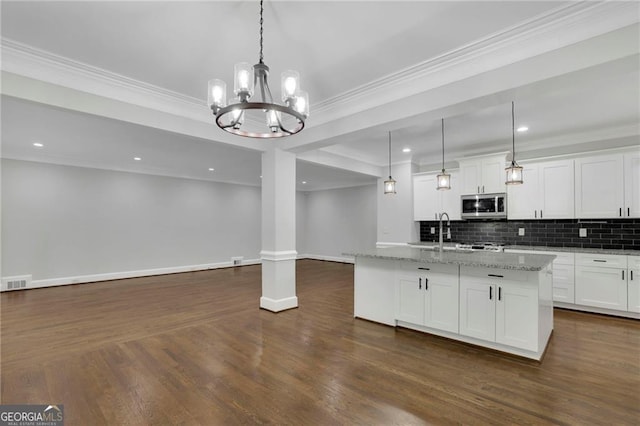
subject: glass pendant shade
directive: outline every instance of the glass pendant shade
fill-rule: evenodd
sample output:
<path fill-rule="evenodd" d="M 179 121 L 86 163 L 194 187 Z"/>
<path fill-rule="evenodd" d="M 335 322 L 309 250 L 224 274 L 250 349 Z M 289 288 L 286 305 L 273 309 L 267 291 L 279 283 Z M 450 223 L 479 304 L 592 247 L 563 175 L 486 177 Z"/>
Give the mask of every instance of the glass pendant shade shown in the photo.
<path fill-rule="evenodd" d="M 388 180 L 384 181 L 384 194 L 396 194 L 396 182 L 390 175 Z"/>
<path fill-rule="evenodd" d="M 217 79 L 213 79 L 208 81 L 208 103 L 209 107 L 222 108 L 226 106 L 226 84 L 224 81 Z"/>
<path fill-rule="evenodd" d="M 442 169 L 442 173 L 438 174 L 437 177 L 437 190 L 447 190 L 451 189 L 451 175 L 447 173 L 446 174 L 444 169 Z"/>
<path fill-rule="evenodd" d="M 508 185 L 521 184 L 523 183 L 523 167 L 519 166 L 515 161 L 512 161 L 511 165 L 505 169 L 506 173 L 506 179 L 505 183 Z"/>
<path fill-rule="evenodd" d="M 273 132 L 277 132 L 279 128 L 280 114 L 279 112 L 273 110 L 269 110 L 266 114 L 267 120 L 267 124 L 271 131 Z"/>
<path fill-rule="evenodd" d="M 244 62 L 235 64 L 234 69 L 234 93 L 242 99 L 248 99 L 253 95 L 254 85 L 254 67 L 248 63 Z"/>
<path fill-rule="evenodd" d="M 298 91 L 296 98 L 294 107 L 297 112 L 301 114 L 306 118 L 309 116 L 309 96 L 307 92 L 302 91 Z"/>
<path fill-rule="evenodd" d="M 300 76 L 298 72 L 292 70 L 288 70 L 281 73 L 281 83 L 282 101 L 287 102 L 295 99 L 300 87 Z"/>

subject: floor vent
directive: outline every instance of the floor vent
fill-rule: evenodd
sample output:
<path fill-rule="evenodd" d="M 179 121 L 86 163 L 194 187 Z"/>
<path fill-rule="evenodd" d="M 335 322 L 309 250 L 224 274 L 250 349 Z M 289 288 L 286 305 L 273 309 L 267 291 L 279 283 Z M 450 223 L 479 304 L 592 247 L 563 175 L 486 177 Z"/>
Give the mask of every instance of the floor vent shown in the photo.
<path fill-rule="evenodd" d="M 25 289 L 29 287 L 31 282 L 31 278 L 30 274 L 25 276 L 21 276 L 11 277 L 3 279 L 3 290 L 16 290 Z"/>

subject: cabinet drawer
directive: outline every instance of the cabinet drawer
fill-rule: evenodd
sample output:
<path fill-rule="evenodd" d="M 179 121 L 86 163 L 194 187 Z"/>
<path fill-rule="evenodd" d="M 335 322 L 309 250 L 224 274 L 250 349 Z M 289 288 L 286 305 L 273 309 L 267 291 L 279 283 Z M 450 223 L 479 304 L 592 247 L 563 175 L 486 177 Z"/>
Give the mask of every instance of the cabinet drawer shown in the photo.
<path fill-rule="evenodd" d="M 574 265 L 574 252 L 563 252 L 549 251 L 529 250 L 509 249 L 505 249 L 505 253 L 515 253 L 530 254 L 534 254 L 555 255 L 556 257 L 553 262 L 555 264 Z"/>
<path fill-rule="evenodd" d="M 585 253 L 576 253 L 575 260 L 576 265 L 610 268 L 618 268 L 627 269 L 627 256 L 623 255 L 613 255 Z"/>
<path fill-rule="evenodd" d="M 635 256 L 629 255 L 628 257 L 627 255 L 628 261 L 628 268 L 631 269 L 640 269 L 640 256 Z"/>
<path fill-rule="evenodd" d="M 437 273 L 441 273 L 451 275 L 457 277 L 458 275 L 458 265 L 450 264 L 427 263 L 411 262 L 402 262 L 400 266 L 400 271 L 403 273 L 422 273 L 426 272 Z"/>
<path fill-rule="evenodd" d="M 493 283 L 498 283 L 505 281 L 515 281 L 524 282 L 528 281 L 529 275 L 529 271 L 522 271 L 488 268 L 472 267 L 460 266 L 460 275 L 472 277 L 481 278 L 485 281 Z"/>

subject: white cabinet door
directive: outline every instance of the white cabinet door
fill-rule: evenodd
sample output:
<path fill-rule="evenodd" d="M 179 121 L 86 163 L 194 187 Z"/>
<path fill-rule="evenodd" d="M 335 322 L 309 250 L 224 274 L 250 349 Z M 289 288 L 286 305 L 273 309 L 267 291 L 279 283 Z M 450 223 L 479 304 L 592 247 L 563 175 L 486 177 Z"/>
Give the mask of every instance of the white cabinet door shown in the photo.
<path fill-rule="evenodd" d="M 458 333 L 458 307 L 459 303 L 458 284 L 458 267 L 453 265 L 439 265 L 440 272 L 431 272 L 424 275 L 425 295 L 424 325 L 430 327 L 451 332 Z"/>
<path fill-rule="evenodd" d="M 575 303 L 582 305 L 617 310 L 627 311 L 627 290 L 626 269 L 610 268 L 576 265 L 575 274 Z"/>
<path fill-rule="evenodd" d="M 564 160 L 559 161 L 547 162 L 538 164 L 539 202 L 539 211 L 535 216 L 542 219 L 556 219 L 575 218 L 574 205 L 574 160 Z"/>
<path fill-rule="evenodd" d="M 628 285 L 628 310 L 631 312 L 635 312 L 640 313 L 640 256 L 628 256 L 628 275 L 627 279 Z"/>
<path fill-rule="evenodd" d="M 440 191 L 436 190 L 436 174 L 430 174 L 426 175 L 420 175 L 414 176 L 413 181 L 414 209 L 414 221 L 427 221 L 436 219 L 436 214 L 440 211 L 441 207 Z"/>
<path fill-rule="evenodd" d="M 396 325 L 395 316 L 395 297 L 396 293 L 395 284 L 395 273 L 396 265 L 395 261 L 390 260 L 374 259 L 359 257 L 356 262 L 354 272 L 354 317 L 362 318 L 372 321 L 394 326 Z"/>
<path fill-rule="evenodd" d="M 534 164 L 523 165 L 523 184 L 519 185 L 508 185 L 507 190 L 508 195 L 507 200 L 507 214 L 509 219 L 532 219 L 539 218 L 540 204 L 540 197 L 538 171 L 538 166 Z"/>
<path fill-rule="evenodd" d="M 463 195 L 480 193 L 481 177 L 481 165 L 479 161 L 474 161 L 466 162 L 460 161 L 460 180 L 461 194 Z"/>
<path fill-rule="evenodd" d="M 451 172 L 451 189 L 449 190 L 440 191 L 442 199 L 441 212 L 447 212 L 451 220 L 461 220 L 461 192 L 459 172 Z"/>
<path fill-rule="evenodd" d="M 510 283 L 506 285 L 498 285 L 497 289 L 496 316 L 496 333 L 495 338 L 496 342 L 533 351 L 538 351 L 538 293 L 537 288 Z"/>
<path fill-rule="evenodd" d="M 575 304 L 575 293 L 574 286 L 575 282 L 574 275 L 574 264 L 559 264 L 554 261 L 553 266 L 553 301 Z"/>
<path fill-rule="evenodd" d="M 640 152 L 636 152 L 632 153 L 624 154 L 624 178 L 625 200 L 624 211 L 623 213 L 625 217 L 640 218 Z"/>
<path fill-rule="evenodd" d="M 623 169 L 623 156 L 618 154 L 575 159 L 575 213 L 577 218 L 622 218 L 624 200 Z"/>
<path fill-rule="evenodd" d="M 485 340 L 491 341 L 495 341 L 495 286 L 478 281 L 472 280 L 465 277 L 461 277 L 460 282 L 460 334 Z"/>
<path fill-rule="evenodd" d="M 416 324 L 423 325 L 424 319 L 424 299 L 423 278 L 413 274 L 404 274 L 399 276 L 396 282 L 396 319 Z"/>
<path fill-rule="evenodd" d="M 503 156 L 486 159 L 481 161 L 481 174 L 482 178 L 481 185 L 481 193 L 501 193 L 506 191 L 506 186 L 505 182 L 506 178 L 505 165 L 505 157 Z"/>

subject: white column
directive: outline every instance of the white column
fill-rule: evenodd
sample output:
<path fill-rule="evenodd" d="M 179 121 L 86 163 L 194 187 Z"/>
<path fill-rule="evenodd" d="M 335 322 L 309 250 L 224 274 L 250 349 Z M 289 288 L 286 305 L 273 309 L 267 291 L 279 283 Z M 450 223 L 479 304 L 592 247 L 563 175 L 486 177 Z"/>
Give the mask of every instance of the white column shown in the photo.
<path fill-rule="evenodd" d="M 298 307 L 298 302 L 296 294 L 295 265 L 297 255 L 295 242 L 296 238 L 296 212 L 295 208 L 296 186 L 296 155 L 277 148 L 269 148 L 262 156 L 262 248 L 261 252 L 262 268 L 262 295 L 259 307 L 275 312 Z"/>

